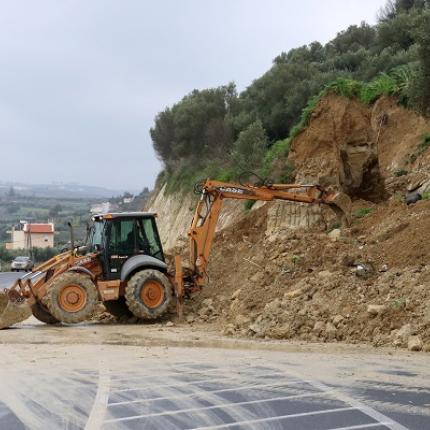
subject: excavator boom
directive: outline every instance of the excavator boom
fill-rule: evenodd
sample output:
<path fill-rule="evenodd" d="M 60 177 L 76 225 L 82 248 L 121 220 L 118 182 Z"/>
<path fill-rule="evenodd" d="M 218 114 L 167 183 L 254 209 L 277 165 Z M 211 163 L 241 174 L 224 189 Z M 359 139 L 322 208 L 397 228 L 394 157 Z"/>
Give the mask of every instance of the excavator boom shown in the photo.
<path fill-rule="evenodd" d="M 176 273 L 173 278 L 178 302 L 178 314 L 182 315 L 182 310 L 184 295 L 200 290 L 206 281 L 206 270 L 218 220 L 224 199 L 254 200 L 267 201 L 280 200 L 316 204 L 325 204 L 332 208 L 342 224 L 349 224 L 350 200 L 348 196 L 344 194 L 325 189 L 318 185 L 288 184 L 265 184 L 260 186 L 251 184 L 240 184 L 207 180 L 200 188 L 201 193 L 188 234 L 189 238 L 190 266 L 189 270 L 183 270 L 180 256 L 175 257 L 175 269 Z"/>

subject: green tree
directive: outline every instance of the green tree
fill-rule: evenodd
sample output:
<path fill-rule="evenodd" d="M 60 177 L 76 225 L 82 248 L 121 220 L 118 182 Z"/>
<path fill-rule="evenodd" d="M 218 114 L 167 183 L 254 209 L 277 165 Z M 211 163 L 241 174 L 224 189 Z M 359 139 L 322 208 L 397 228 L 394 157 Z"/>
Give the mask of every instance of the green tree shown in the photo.
<path fill-rule="evenodd" d="M 428 10 L 420 16 L 417 27 L 416 36 L 419 45 L 418 52 L 420 65 L 419 69 L 418 78 L 415 87 L 415 95 L 418 107 L 424 115 L 430 115 L 430 10 Z"/>
<path fill-rule="evenodd" d="M 261 167 L 265 153 L 268 147 L 268 141 L 266 133 L 260 120 L 257 120 L 250 125 L 243 131 L 239 135 L 238 139 L 234 143 L 232 152 L 233 160 L 240 170 L 253 170 Z"/>

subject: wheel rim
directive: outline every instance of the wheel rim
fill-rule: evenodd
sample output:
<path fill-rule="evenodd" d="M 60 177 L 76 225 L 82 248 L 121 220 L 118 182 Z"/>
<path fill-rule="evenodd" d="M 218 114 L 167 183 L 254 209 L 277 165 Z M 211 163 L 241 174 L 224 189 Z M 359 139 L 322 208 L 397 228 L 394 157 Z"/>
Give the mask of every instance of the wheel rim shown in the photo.
<path fill-rule="evenodd" d="M 162 285 L 155 281 L 147 281 L 144 285 L 140 293 L 140 297 L 143 303 L 149 308 L 155 308 L 162 304 L 164 300 L 164 296 L 165 294 L 164 289 Z"/>
<path fill-rule="evenodd" d="M 68 312 L 73 313 L 78 312 L 84 308 L 87 302 L 87 295 L 85 289 L 79 285 L 75 284 L 71 284 L 64 287 L 61 292 L 59 298 L 59 303 L 62 309 Z"/>

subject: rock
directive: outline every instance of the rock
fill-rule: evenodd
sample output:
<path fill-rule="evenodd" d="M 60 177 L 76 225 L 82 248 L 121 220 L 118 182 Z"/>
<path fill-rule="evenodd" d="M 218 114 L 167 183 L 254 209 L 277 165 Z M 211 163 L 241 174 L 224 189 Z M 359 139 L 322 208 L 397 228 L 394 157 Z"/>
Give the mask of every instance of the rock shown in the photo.
<path fill-rule="evenodd" d="M 417 202 L 422 199 L 422 197 L 420 193 L 416 192 L 411 192 L 413 193 L 407 193 L 405 197 L 405 203 L 408 205 L 413 204 Z"/>
<path fill-rule="evenodd" d="M 209 298 L 206 299 L 202 301 L 202 306 L 210 307 L 213 306 L 213 299 Z"/>
<path fill-rule="evenodd" d="M 407 346 L 409 351 L 421 351 L 423 348 L 423 344 L 422 340 L 420 336 L 411 336 L 408 341 L 408 342 Z"/>
<path fill-rule="evenodd" d="M 328 233 L 328 237 L 333 241 L 335 242 L 340 240 L 341 236 L 341 230 L 339 229 L 333 229 L 332 231 Z"/>
<path fill-rule="evenodd" d="M 325 323 L 322 321 L 317 321 L 314 326 L 313 329 L 314 332 L 318 334 L 320 334 L 325 328 Z"/>
<path fill-rule="evenodd" d="M 322 279 L 327 279 L 332 277 L 333 276 L 332 272 L 328 271 L 329 270 L 326 270 L 318 272 L 317 276 Z"/>
<path fill-rule="evenodd" d="M 333 319 L 332 321 L 335 326 L 337 327 L 344 319 L 345 318 L 341 315 L 336 315 Z"/>
<path fill-rule="evenodd" d="M 238 327 L 243 327 L 248 326 L 251 321 L 251 318 L 247 316 L 240 314 L 236 316 L 235 322 Z"/>
<path fill-rule="evenodd" d="M 331 340 L 332 340 L 336 337 L 336 333 L 337 329 L 336 328 L 331 322 L 327 322 L 325 327 L 325 331 L 328 339 Z"/>
<path fill-rule="evenodd" d="M 277 339 L 285 339 L 289 338 L 293 334 L 289 325 L 281 325 L 283 326 L 278 326 L 270 329 L 267 334 L 271 337 Z"/>
<path fill-rule="evenodd" d="M 369 313 L 371 315 L 382 315 L 387 309 L 385 305 L 381 305 L 371 304 L 367 306 L 367 313 Z"/>
<path fill-rule="evenodd" d="M 426 324 L 430 324 L 430 306 L 429 304 L 425 310 L 424 309 L 423 322 Z"/>
<path fill-rule="evenodd" d="M 372 268 L 368 265 L 360 263 L 356 265 L 356 267 L 355 272 L 356 276 L 366 278 L 370 276 L 373 272 Z"/>
<path fill-rule="evenodd" d="M 395 330 L 393 333 L 394 340 L 393 345 L 396 346 L 406 347 L 408 345 L 408 341 L 411 335 L 412 331 L 410 324 L 406 324 L 399 329 L 400 330 Z"/>
<path fill-rule="evenodd" d="M 173 327 L 174 325 L 175 324 L 171 321 L 169 321 L 164 325 L 167 327 Z"/>
<path fill-rule="evenodd" d="M 264 282 L 264 273 L 260 272 L 257 272 L 251 276 L 249 280 L 254 284 L 258 285 L 256 286 L 263 284 Z"/>
<path fill-rule="evenodd" d="M 186 316 L 186 322 L 191 323 L 193 323 L 195 320 L 195 316 L 194 314 L 190 314 Z"/>
<path fill-rule="evenodd" d="M 235 300 L 239 297 L 241 290 L 242 289 L 240 289 L 236 290 L 233 294 L 232 293 L 231 300 Z"/>
<path fill-rule="evenodd" d="M 388 267 L 387 264 L 383 264 L 379 270 L 379 272 L 386 272 L 388 271 Z"/>
<path fill-rule="evenodd" d="M 428 343 L 425 343 L 422 350 L 425 352 L 430 352 L 430 342 L 426 342 Z"/>
<path fill-rule="evenodd" d="M 230 336 L 235 334 L 235 328 L 233 324 L 227 324 L 223 330 L 222 333 L 224 335 Z"/>

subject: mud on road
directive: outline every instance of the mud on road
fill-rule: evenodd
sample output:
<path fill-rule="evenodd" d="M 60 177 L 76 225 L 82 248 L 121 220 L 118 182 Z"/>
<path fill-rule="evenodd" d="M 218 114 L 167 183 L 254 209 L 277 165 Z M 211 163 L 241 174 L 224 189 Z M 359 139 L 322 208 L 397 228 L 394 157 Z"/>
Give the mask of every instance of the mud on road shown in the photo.
<path fill-rule="evenodd" d="M 209 325 L 191 327 L 187 324 L 171 326 L 163 324 L 138 325 L 86 324 L 67 327 L 42 325 L 32 318 L 16 327 L 0 332 L 0 353 L 3 361 L 0 370 L 0 429 L 169 429 L 214 428 L 245 429 L 384 429 L 422 429 L 430 427 L 430 368 L 426 354 L 384 349 L 376 350 L 363 345 L 314 344 L 280 341 L 261 341 L 222 337 Z"/>

